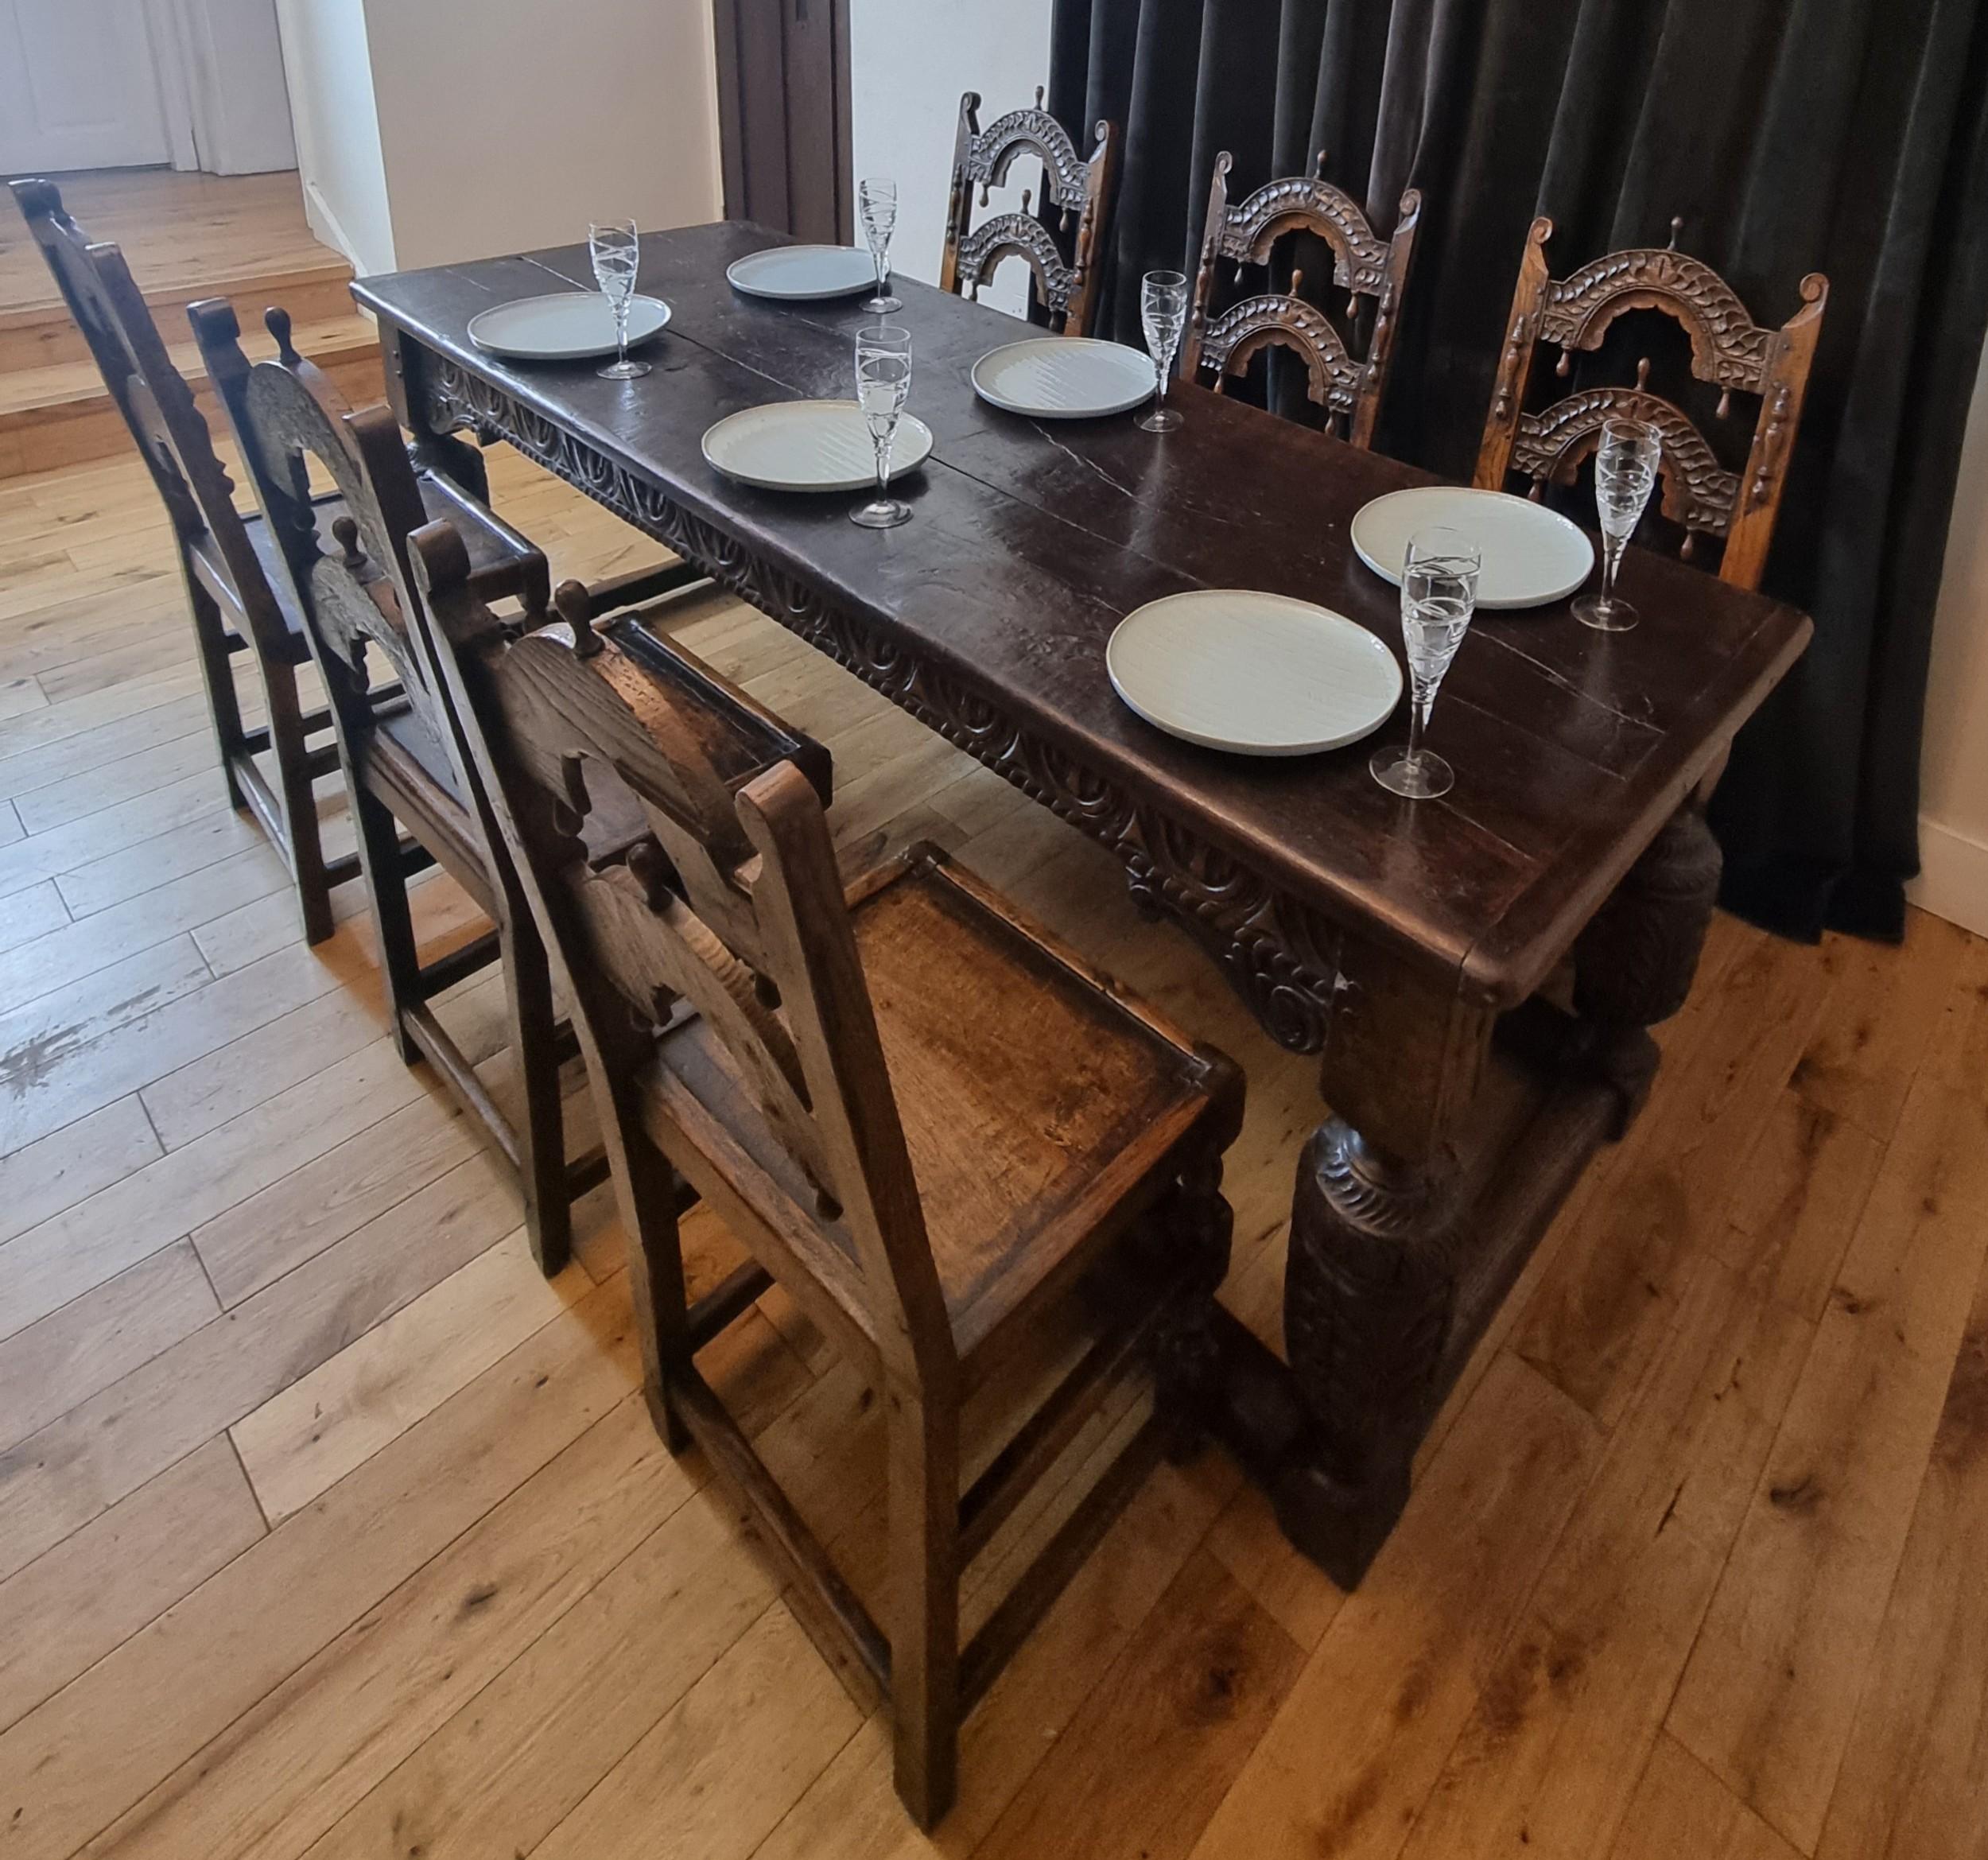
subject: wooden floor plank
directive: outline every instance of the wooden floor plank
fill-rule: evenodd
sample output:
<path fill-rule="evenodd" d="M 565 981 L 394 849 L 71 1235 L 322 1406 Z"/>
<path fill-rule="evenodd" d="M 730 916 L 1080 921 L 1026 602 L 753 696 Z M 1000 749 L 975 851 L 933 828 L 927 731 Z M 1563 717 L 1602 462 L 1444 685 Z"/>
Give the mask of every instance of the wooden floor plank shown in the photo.
<path fill-rule="evenodd" d="M 159 1157 L 163 1151 L 137 1097 L 132 1094 L 0 1159 L 0 1248 Z M 27 1317 L 10 1311 L 7 1299 L 0 1295 L 0 1334 L 10 1334 L 17 1322 L 31 1322 L 52 1307 L 45 1305 Z M 0 1249 L 0 1284 L 6 1279 L 6 1252 Z"/>
<path fill-rule="evenodd" d="M 1660 1739 L 1609 1860 L 1798 1860 L 1797 1850 L 1771 1829 L 1667 1736 Z"/>

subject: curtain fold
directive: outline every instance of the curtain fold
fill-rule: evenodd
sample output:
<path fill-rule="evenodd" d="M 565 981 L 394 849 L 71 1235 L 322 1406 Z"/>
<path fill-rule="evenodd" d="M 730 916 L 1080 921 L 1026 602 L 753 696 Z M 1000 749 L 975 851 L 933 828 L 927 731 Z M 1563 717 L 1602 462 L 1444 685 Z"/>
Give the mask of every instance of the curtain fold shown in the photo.
<path fill-rule="evenodd" d="M 1988 315 L 1988 0 L 1055 0 L 1049 105 L 1066 122 L 1115 119 L 1124 133 L 1123 184 L 1105 264 L 1099 333 L 1139 341 L 1138 280 L 1153 267 L 1193 270 L 1215 153 L 1233 151 L 1237 192 L 1326 158 L 1326 175 L 1361 200 L 1384 235 L 1405 186 L 1423 190 L 1423 223 L 1379 441 L 1383 449 L 1458 479 L 1471 470 L 1526 227 L 1536 212 L 1552 216 L 1556 273 L 1609 248 L 1663 243 L 1681 215 L 1680 245 L 1721 270 L 1765 324 L 1792 315 L 1804 273 L 1825 271 L 1831 296 L 1766 587 L 1814 614 L 1817 635 L 1806 658 L 1741 736 L 1712 811 L 1726 855 L 1726 903 L 1770 929 L 1811 938 L 1827 926 L 1892 937 L 1903 929 L 1904 882 L 1917 870 L 1918 757 L 1929 641 L 1963 437 Z"/>

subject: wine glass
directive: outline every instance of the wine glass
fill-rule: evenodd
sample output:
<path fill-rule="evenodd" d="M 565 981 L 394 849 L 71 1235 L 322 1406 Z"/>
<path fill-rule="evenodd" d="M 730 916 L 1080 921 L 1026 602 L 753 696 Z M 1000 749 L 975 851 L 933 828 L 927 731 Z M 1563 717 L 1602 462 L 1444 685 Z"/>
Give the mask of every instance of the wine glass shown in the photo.
<path fill-rule="evenodd" d="M 1661 436 L 1655 425 L 1631 418 L 1614 416 L 1605 421 L 1596 456 L 1594 476 L 1597 503 L 1603 538 L 1602 584 L 1598 594 L 1582 597 L 1573 604 L 1574 615 L 1586 626 L 1604 631 L 1624 631 L 1635 626 L 1638 617 L 1634 606 L 1615 596 L 1614 588 L 1623 554 L 1652 493 L 1661 457 Z"/>
<path fill-rule="evenodd" d="M 1408 799 L 1434 798 L 1448 792 L 1454 785 L 1454 771 L 1446 760 L 1423 747 L 1423 738 L 1439 688 L 1465 635 L 1474 612 L 1481 558 L 1477 542 L 1454 530 L 1433 526 L 1415 534 L 1408 546 L 1401 581 L 1401 617 L 1411 682 L 1410 733 L 1408 744 L 1378 750 L 1370 759 L 1370 772 L 1384 789 Z"/>
<path fill-rule="evenodd" d="M 877 274 L 876 294 L 862 306 L 865 310 L 880 315 L 901 309 L 901 300 L 890 291 L 888 250 L 898 215 L 898 190 L 895 181 L 884 177 L 869 177 L 859 183 L 859 204 L 861 223 Z"/>
<path fill-rule="evenodd" d="M 1171 431 L 1181 425 L 1182 415 L 1165 404 L 1175 355 L 1183 333 L 1188 307 L 1188 280 L 1178 272 L 1157 270 L 1146 274 L 1142 283 L 1141 309 L 1146 343 L 1156 365 L 1157 392 L 1154 407 L 1136 423 L 1143 430 L 1156 433 Z"/>
<path fill-rule="evenodd" d="M 867 528 L 885 529 L 904 523 L 912 515 L 909 504 L 889 496 L 889 460 L 895 431 L 908 396 L 911 367 L 911 331 L 900 326 L 880 324 L 859 329 L 855 350 L 857 397 L 868 428 L 875 452 L 877 485 L 876 498 L 850 512 L 852 522 Z"/>
<path fill-rule="evenodd" d="M 619 380 L 636 379 L 650 372 L 650 364 L 645 361 L 631 361 L 627 355 L 627 332 L 631 303 L 639 263 L 639 236 L 633 220 L 592 223 L 589 233 L 589 250 L 595 278 L 613 310 L 619 359 L 596 371 L 600 378 Z"/>

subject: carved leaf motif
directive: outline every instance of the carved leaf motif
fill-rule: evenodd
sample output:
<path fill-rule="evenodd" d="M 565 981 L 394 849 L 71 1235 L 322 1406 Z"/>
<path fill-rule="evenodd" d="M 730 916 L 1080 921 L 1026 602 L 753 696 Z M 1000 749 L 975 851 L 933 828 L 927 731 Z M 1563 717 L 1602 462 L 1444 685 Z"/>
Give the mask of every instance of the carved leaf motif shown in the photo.
<path fill-rule="evenodd" d="M 1272 344 L 1289 348 L 1304 358 L 1308 375 L 1307 394 L 1317 404 L 1351 415 L 1366 375 L 1365 366 L 1351 358 L 1335 327 L 1315 306 L 1287 293 L 1252 297 L 1232 305 L 1210 324 L 1202 340 L 1202 365 L 1217 374 L 1243 375 L 1255 352 Z"/>
<path fill-rule="evenodd" d="M 1043 163 L 1050 197 L 1057 206 L 1075 208 L 1084 204 L 1087 188 L 1087 169 L 1067 132 L 1055 118 L 1040 109 L 1023 109 L 1003 115 L 973 139 L 962 165 L 969 181 L 992 186 L 1003 185 L 1013 161 L 1023 153 L 1034 155 Z"/>
<path fill-rule="evenodd" d="M 1633 389 L 1599 386 L 1570 395 L 1538 413 L 1520 416 L 1512 456 L 1512 469 L 1531 477 L 1562 484 L 1571 482 L 1583 459 L 1596 449 L 1605 421 L 1620 415 L 1648 421 L 1657 427 L 1662 437 L 1661 508 L 1667 517 L 1691 530 L 1723 536 L 1730 526 L 1740 487 L 1738 476 L 1721 467 L 1706 441 L 1679 410 L 1660 397 Z"/>
<path fill-rule="evenodd" d="M 1276 240 L 1296 230 L 1312 230 L 1328 242 L 1334 254 L 1334 282 L 1340 288 L 1369 295 L 1380 295 L 1385 285 L 1389 247 L 1375 235 L 1365 214 L 1347 194 L 1323 181 L 1311 177 L 1293 177 L 1272 181 L 1225 212 L 1220 254 L 1241 262 L 1265 263 Z"/>
<path fill-rule="evenodd" d="M 1012 213 L 997 216 L 984 223 L 960 242 L 957 261 L 960 289 L 969 291 L 985 280 L 1001 258 L 1013 253 L 1022 257 L 1033 271 L 1043 301 L 1052 312 L 1066 313 L 1078 280 L 1076 272 L 1064 262 L 1050 235 L 1041 222 L 1027 215 Z"/>
<path fill-rule="evenodd" d="M 1773 333 L 1755 324 L 1737 295 L 1717 273 L 1695 257 L 1670 250 L 1638 248 L 1609 254 L 1547 285 L 1541 314 L 1539 340 L 1570 348 L 1597 349 L 1615 318 L 1634 309 L 1652 309 L 1668 313 L 1684 327 L 1691 341 L 1694 371 L 1702 381 L 1758 394 L 1769 358 Z"/>

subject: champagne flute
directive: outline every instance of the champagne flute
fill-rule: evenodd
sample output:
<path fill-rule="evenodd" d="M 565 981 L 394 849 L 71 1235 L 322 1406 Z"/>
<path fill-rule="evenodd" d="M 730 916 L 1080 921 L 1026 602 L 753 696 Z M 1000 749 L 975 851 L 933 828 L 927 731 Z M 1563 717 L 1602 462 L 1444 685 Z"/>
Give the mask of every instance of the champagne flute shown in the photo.
<path fill-rule="evenodd" d="M 1635 626 L 1638 617 L 1634 606 L 1615 595 L 1615 584 L 1627 544 L 1643 515 L 1656 482 L 1661 457 L 1661 437 L 1655 425 L 1631 418 L 1614 416 L 1605 421 L 1596 456 L 1594 476 L 1597 503 L 1603 537 L 1602 585 L 1598 594 L 1582 597 L 1573 604 L 1574 615 L 1586 626 L 1604 631 L 1624 631 Z"/>
<path fill-rule="evenodd" d="M 861 223 L 876 271 L 876 288 L 874 296 L 862 305 L 866 311 L 881 315 L 902 308 L 901 300 L 890 291 L 888 251 L 898 215 L 898 185 L 893 179 L 874 176 L 859 183 L 859 204 Z"/>
<path fill-rule="evenodd" d="M 1423 747 L 1423 740 L 1439 688 L 1463 639 L 1474 612 L 1481 558 L 1478 544 L 1457 530 L 1433 526 L 1415 534 L 1408 544 L 1401 581 L 1401 616 L 1411 684 L 1410 735 L 1408 744 L 1377 751 L 1370 759 L 1370 772 L 1384 789 L 1408 799 L 1433 798 L 1447 793 L 1454 785 L 1454 771 L 1445 759 Z"/>
<path fill-rule="evenodd" d="M 908 397 L 911 367 L 911 332 L 902 327 L 880 323 L 858 330 L 855 348 L 857 397 L 872 438 L 875 455 L 877 484 L 876 498 L 850 512 L 851 520 L 864 528 L 885 529 L 906 522 L 912 515 L 909 504 L 889 495 L 890 455 L 895 429 Z"/>
<path fill-rule="evenodd" d="M 1142 284 L 1141 309 L 1145 340 L 1156 366 L 1157 391 L 1154 408 L 1136 422 L 1143 430 L 1157 433 L 1170 431 L 1181 425 L 1182 414 L 1167 406 L 1167 394 L 1175 355 L 1183 334 L 1188 306 L 1188 282 L 1183 274 L 1170 270 L 1147 273 Z"/>
<path fill-rule="evenodd" d="M 650 372 L 650 363 L 630 360 L 627 352 L 627 332 L 631 304 L 639 263 L 639 235 L 632 220 L 592 223 L 589 233 L 589 250 L 594 276 L 612 309 L 616 332 L 618 360 L 596 371 L 600 378 L 617 380 L 636 379 Z"/>

